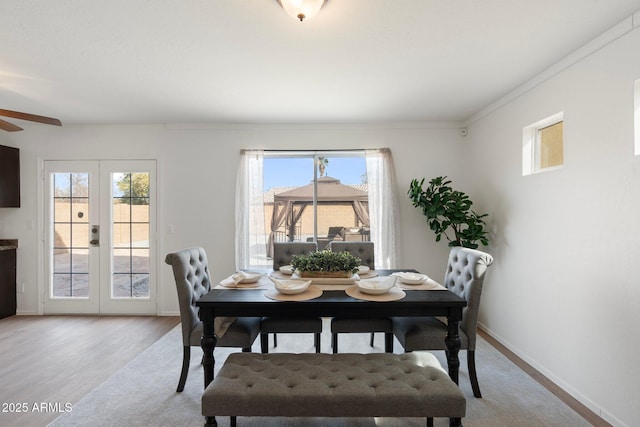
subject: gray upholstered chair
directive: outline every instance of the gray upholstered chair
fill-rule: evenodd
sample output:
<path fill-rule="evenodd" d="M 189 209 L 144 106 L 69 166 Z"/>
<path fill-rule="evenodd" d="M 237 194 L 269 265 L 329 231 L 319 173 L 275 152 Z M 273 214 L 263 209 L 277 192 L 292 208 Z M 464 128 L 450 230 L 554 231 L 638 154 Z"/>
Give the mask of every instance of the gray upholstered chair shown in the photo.
<path fill-rule="evenodd" d="M 198 308 L 195 304 L 199 298 L 209 292 L 211 283 L 206 254 L 203 248 L 197 247 L 191 247 L 166 254 L 165 262 L 172 267 L 177 288 L 181 320 L 183 344 L 183 360 L 182 369 L 177 391 L 182 393 L 188 375 L 191 351 L 191 346 L 199 346 L 203 327 L 198 315 Z M 249 352 L 253 343 L 259 334 L 260 317 L 239 317 L 231 324 L 223 335 L 218 338 L 216 345 L 222 347 L 240 347 L 245 352 Z"/>
<path fill-rule="evenodd" d="M 385 335 L 385 351 L 390 353 L 393 352 L 393 331 L 391 319 L 386 317 L 374 318 L 345 318 L 337 317 L 332 319 L 331 323 L 332 343 L 333 354 L 338 352 L 338 333 L 371 333 L 370 344 L 373 348 L 374 342 L 374 332 L 383 332 Z M 329 243 L 329 248 L 335 252 L 339 252 L 346 251 L 361 259 L 363 265 L 368 266 L 371 270 L 375 269 L 374 247 L 374 243 L 369 241 L 363 242 L 351 242 L 333 241 Z"/>
<path fill-rule="evenodd" d="M 322 329 L 322 318 L 290 318 L 262 317 L 260 328 L 261 342 L 261 353 L 268 353 L 268 336 L 271 332 L 274 336 L 274 347 L 277 347 L 277 333 L 314 333 L 314 344 L 316 352 L 320 354 L 320 340 Z M 317 250 L 317 246 L 316 242 L 275 242 L 273 256 L 273 268 L 275 272 L 282 266 L 290 264 L 294 255 L 303 255 Z"/>
<path fill-rule="evenodd" d="M 450 250 L 448 264 L 444 279 L 444 286 L 467 301 L 467 305 L 464 309 L 460 328 L 461 348 L 467 350 L 467 365 L 474 396 L 480 398 L 481 394 L 477 378 L 475 364 L 475 357 L 477 322 L 480 301 L 486 269 L 493 263 L 492 255 L 477 250 L 460 247 L 455 247 Z M 446 350 L 445 338 L 447 334 L 447 325 L 436 318 L 430 317 L 392 317 L 394 334 L 407 352 L 417 350 Z"/>

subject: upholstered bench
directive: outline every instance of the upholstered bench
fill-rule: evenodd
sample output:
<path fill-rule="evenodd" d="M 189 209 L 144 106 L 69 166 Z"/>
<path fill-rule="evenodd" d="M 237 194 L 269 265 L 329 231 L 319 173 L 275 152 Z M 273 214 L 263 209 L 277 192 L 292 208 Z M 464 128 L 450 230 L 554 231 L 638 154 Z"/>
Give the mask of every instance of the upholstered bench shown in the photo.
<path fill-rule="evenodd" d="M 464 395 L 443 369 L 436 358 L 431 353 L 416 353 L 394 354 L 385 353 L 365 354 L 342 354 L 234 353 L 229 356 L 212 383 L 207 387 L 202 397 L 202 414 L 207 417 L 206 426 L 216 426 L 215 416 L 231 416 L 231 426 L 236 425 L 236 416 L 332 417 L 427 417 L 427 426 L 433 425 L 433 417 L 450 417 L 450 426 L 461 426 L 461 418 L 465 416 L 466 402 Z"/>

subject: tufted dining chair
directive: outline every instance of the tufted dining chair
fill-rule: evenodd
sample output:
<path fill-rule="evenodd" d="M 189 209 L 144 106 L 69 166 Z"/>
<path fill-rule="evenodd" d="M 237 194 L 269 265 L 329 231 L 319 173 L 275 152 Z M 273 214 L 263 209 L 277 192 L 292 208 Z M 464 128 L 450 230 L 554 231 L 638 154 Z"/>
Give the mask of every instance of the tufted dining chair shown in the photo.
<path fill-rule="evenodd" d="M 387 317 L 373 318 L 348 318 L 336 317 L 331 320 L 332 348 L 334 353 L 338 353 L 338 333 L 371 333 L 370 340 L 371 347 L 374 347 L 374 332 L 383 332 L 385 335 L 385 352 L 393 353 L 393 331 L 391 319 Z M 329 248 L 335 252 L 339 252 L 346 251 L 355 256 L 361 259 L 361 264 L 367 266 L 372 270 L 375 270 L 374 243 L 369 241 L 363 242 L 351 242 L 333 241 L 329 243 Z"/>
<path fill-rule="evenodd" d="M 166 254 L 165 263 L 172 266 L 177 289 L 180 312 L 183 344 L 183 362 L 177 392 L 182 392 L 186 382 L 189 370 L 191 350 L 191 346 L 200 346 L 203 327 L 198 315 L 198 308 L 195 303 L 212 288 L 206 253 L 202 247 L 191 247 Z M 222 336 L 218 337 L 216 345 L 220 347 L 241 347 L 243 352 L 249 352 L 253 343 L 258 336 L 260 323 L 260 317 L 240 317 L 234 320 L 232 319 L 216 318 L 216 323 L 234 321 L 228 327 Z"/>
<path fill-rule="evenodd" d="M 260 330 L 261 340 L 261 353 L 268 353 L 268 335 L 272 333 L 274 337 L 274 348 L 277 347 L 277 333 L 314 333 L 314 344 L 316 353 L 320 353 L 320 340 L 322 329 L 322 318 L 291 318 L 263 317 L 261 320 Z M 273 267 L 274 271 L 285 265 L 289 265 L 294 255 L 303 255 L 317 250 L 317 242 L 274 242 Z"/>
<path fill-rule="evenodd" d="M 460 324 L 461 349 L 467 349 L 467 362 L 469 375 L 474 396 L 478 398 L 482 398 L 476 374 L 475 359 L 477 321 L 480 301 L 486 270 L 493 262 L 493 257 L 481 251 L 462 247 L 453 247 L 450 252 L 444 279 L 444 286 L 467 301 Z M 447 334 L 447 325 L 438 319 L 431 317 L 392 317 L 394 333 L 406 352 L 417 350 L 446 350 L 445 338 Z"/>

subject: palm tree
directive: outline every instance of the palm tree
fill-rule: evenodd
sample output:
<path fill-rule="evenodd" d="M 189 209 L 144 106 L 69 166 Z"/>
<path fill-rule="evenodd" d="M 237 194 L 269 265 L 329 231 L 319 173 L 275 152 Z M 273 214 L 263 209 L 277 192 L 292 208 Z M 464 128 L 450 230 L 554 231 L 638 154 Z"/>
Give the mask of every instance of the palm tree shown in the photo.
<path fill-rule="evenodd" d="M 317 161 L 318 165 L 318 168 L 320 173 L 320 177 L 322 177 L 324 175 L 326 166 L 328 166 L 329 160 L 325 157 L 318 157 Z"/>

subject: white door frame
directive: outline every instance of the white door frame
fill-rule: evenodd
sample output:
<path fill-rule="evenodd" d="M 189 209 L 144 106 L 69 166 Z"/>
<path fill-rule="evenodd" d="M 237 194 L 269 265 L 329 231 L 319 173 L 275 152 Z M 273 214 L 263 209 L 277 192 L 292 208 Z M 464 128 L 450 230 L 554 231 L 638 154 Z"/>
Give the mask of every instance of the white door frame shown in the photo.
<path fill-rule="evenodd" d="M 40 175 L 38 190 L 38 217 L 38 233 L 40 240 L 39 260 L 38 264 L 39 288 L 38 298 L 39 314 L 67 313 L 88 314 L 157 314 L 158 310 L 157 237 L 156 189 L 157 183 L 156 170 L 157 164 L 156 160 L 78 160 L 38 159 L 38 170 Z M 88 165 L 98 165 L 97 171 L 93 166 L 90 171 L 94 175 L 90 181 L 90 197 L 98 195 L 100 207 L 89 213 L 89 225 L 100 224 L 99 237 L 101 245 L 89 247 L 90 266 L 99 266 L 97 273 L 94 268 L 90 268 L 92 274 L 100 285 L 90 287 L 90 294 L 83 304 L 78 304 L 74 301 L 59 301 L 61 304 L 53 304 L 50 297 L 49 280 L 51 272 L 50 243 L 53 236 L 49 236 L 50 200 L 44 200 L 50 196 L 50 192 L 45 186 L 50 182 L 49 165 L 63 167 L 65 172 L 88 171 Z M 111 172 L 148 172 L 150 176 L 149 235 L 149 298 L 111 298 L 112 234 L 111 218 L 113 206 Z"/>

